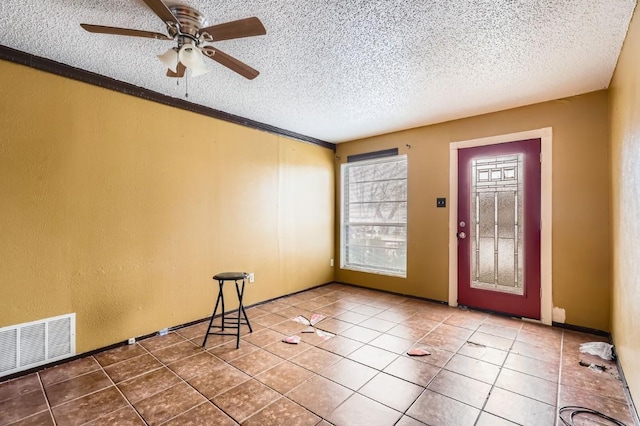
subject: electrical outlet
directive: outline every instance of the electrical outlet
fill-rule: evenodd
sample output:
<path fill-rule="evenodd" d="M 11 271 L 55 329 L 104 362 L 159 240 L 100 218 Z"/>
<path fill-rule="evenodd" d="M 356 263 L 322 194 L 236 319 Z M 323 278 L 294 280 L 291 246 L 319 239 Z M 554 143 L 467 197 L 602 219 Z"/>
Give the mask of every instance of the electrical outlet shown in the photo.
<path fill-rule="evenodd" d="M 128 339 L 128 344 L 130 345 L 135 344 L 136 340 L 134 337 Z"/>
<path fill-rule="evenodd" d="M 255 280 L 255 278 L 254 273 L 250 273 L 248 279 L 249 283 L 253 283 Z"/>
<path fill-rule="evenodd" d="M 334 265 L 334 259 L 330 259 L 330 266 L 333 267 Z"/>

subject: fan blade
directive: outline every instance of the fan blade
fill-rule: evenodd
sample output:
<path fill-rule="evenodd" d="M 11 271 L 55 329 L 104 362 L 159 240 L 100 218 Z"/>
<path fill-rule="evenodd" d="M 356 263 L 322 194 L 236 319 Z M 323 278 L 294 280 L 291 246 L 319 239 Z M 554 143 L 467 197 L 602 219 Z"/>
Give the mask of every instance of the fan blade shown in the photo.
<path fill-rule="evenodd" d="M 202 48 L 203 53 L 209 58 L 214 60 L 248 79 L 253 79 L 259 75 L 258 71 L 238 60 L 211 46 L 206 46 Z"/>
<path fill-rule="evenodd" d="M 199 34 L 207 33 L 212 39 L 207 41 L 217 41 L 233 39 L 261 35 L 266 34 L 266 30 L 260 20 L 256 16 L 248 18 L 207 27 L 200 29 Z"/>
<path fill-rule="evenodd" d="M 172 22 L 176 24 L 180 24 L 178 20 L 169 9 L 162 0 L 144 0 L 148 7 L 164 22 Z"/>
<path fill-rule="evenodd" d="M 87 31 L 93 33 L 98 33 L 118 35 L 141 37 L 151 38 L 163 40 L 172 40 L 172 38 L 164 34 L 153 32 L 138 30 L 114 27 L 96 25 L 88 24 L 80 24 L 81 27 Z"/>
<path fill-rule="evenodd" d="M 184 76 L 186 69 L 186 67 L 180 62 L 178 62 L 177 67 L 177 73 L 170 69 L 167 69 L 167 71 L 166 76 L 174 78 L 180 78 Z"/>

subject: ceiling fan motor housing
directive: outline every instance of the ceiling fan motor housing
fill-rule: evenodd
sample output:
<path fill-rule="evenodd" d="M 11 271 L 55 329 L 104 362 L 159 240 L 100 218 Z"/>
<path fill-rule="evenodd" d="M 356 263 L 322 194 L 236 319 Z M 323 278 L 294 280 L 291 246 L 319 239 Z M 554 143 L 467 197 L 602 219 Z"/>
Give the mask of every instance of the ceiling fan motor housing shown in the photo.
<path fill-rule="evenodd" d="M 200 40 L 199 30 L 207 25 L 206 18 L 198 11 L 190 7 L 182 5 L 173 5 L 169 9 L 180 23 L 180 25 L 178 29 L 174 23 L 167 23 L 168 32 L 171 37 L 182 36 L 191 39 L 198 44 Z M 183 37 L 182 41 L 185 41 Z"/>

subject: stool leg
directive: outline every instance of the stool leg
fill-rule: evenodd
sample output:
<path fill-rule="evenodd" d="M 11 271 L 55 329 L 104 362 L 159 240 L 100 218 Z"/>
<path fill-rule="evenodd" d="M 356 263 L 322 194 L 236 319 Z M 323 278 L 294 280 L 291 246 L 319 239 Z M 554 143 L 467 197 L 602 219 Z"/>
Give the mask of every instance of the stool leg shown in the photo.
<path fill-rule="evenodd" d="M 243 304 L 243 298 L 245 285 L 245 281 L 243 278 L 241 289 L 239 286 L 237 281 L 235 281 L 235 285 L 238 298 L 239 302 L 238 312 L 237 333 L 238 331 L 237 338 L 237 344 L 236 348 L 239 348 L 240 333 L 241 321 L 243 315 L 248 326 L 251 334 L 252 330 Z"/>
<path fill-rule="evenodd" d="M 245 310 L 243 302 L 242 304 L 241 302 L 238 313 L 242 313 L 250 331 L 251 334 L 252 332 L 252 328 Z M 243 280 L 241 291 L 239 295 L 239 299 L 242 300 L 243 298 L 244 291 L 245 285 L 245 281 Z"/>
<path fill-rule="evenodd" d="M 222 320 L 221 325 L 221 330 L 224 331 L 225 323 L 225 309 L 224 300 L 223 287 L 224 281 L 220 280 L 222 281 L 219 281 L 221 298 L 222 311 L 221 316 Z"/>
<path fill-rule="evenodd" d="M 235 283 L 235 286 L 238 298 L 239 304 L 238 310 L 237 325 L 236 347 L 237 350 L 239 347 L 240 336 L 241 328 L 241 315 L 242 309 L 241 311 L 242 305 L 242 295 L 244 293 L 240 291 L 238 285 L 238 281 L 236 279 Z M 243 282 L 244 284 L 244 279 Z"/>
<path fill-rule="evenodd" d="M 220 281 L 219 286 L 219 291 L 218 296 L 216 300 L 215 306 L 209 323 L 209 326 L 205 335 L 205 337 L 202 345 L 203 349 L 206 345 L 206 342 L 208 338 L 209 332 L 211 328 L 215 318 L 219 303 L 222 297 L 222 307 L 224 313 L 224 303 L 222 289 L 222 284 Z"/>

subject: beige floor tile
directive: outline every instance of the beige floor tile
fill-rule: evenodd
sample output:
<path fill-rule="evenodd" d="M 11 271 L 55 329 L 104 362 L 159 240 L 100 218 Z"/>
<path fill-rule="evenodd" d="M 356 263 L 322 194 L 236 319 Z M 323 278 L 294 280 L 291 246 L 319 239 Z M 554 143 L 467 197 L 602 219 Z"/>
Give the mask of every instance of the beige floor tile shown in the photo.
<path fill-rule="evenodd" d="M 375 376 L 379 371 L 349 359 L 343 359 L 321 371 L 319 374 L 327 378 L 352 390 L 356 391 Z"/>
<path fill-rule="evenodd" d="M 412 405 L 425 388 L 414 384 L 385 373 L 379 373 L 357 392 L 371 399 L 381 403 L 398 411 L 403 412 Z"/>
<path fill-rule="evenodd" d="M 44 411 L 49 410 L 42 390 L 36 390 L 31 392 L 22 394 L 13 398 L 6 399 L 0 402 L 0 424 L 8 424 Z"/>
<path fill-rule="evenodd" d="M 116 387 L 113 386 L 71 401 L 67 403 L 52 408 L 53 413 L 56 423 L 60 425 L 79 425 L 108 415 L 128 405 L 126 401 Z"/>
<path fill-rule="evenodd" d="M 313 426 L 318 424 L 321 420 L 321 418 L 292 401 L 286 398 L 282 397 L 264 408 L 242 423 L 245 426 L 279 426 L 283 425 L 292 426 Z"/>
<path fill-rule="evenodd" d="M 120 382 L 117 386 L 128 400 L 133 403 L 151 396 L 175 385 L 182 380 L 178 376 L 166 367 L 162 367 L 145 374 Z"/>
<path fill-rule="evenodd" d="M 244 422 L 247 418 L 251 416 L 280 397 L 279 393 L 269 388 L 255 379 L 251 379 L 213 398 L 212 402 L 235 420 L 240 423 Z"/>
<path fill-rule="evenodd" d="M 147 423 L 151 425 L 157 425 L 162 423 L 185 412 L 190 409 L 204 402 L 205 398 L 198 392 L 186 383 L 182 382 L 172 387 L 147 398 L 134 403 L 136 409 Z"/>
<path fill-rule="evenodd" d="M 272 368 L 261 373 L 255 377 L 258 380 L 273 389 L 283 394 L 288 392 L 316 374 L 304 368 L 290 362 L 286 361 Z"/>
<path fill-rule="evenodd" d="M 435 424 L 443 426 L 473 426 L 481 411 L 475 408 L 429 390 L 426 390 L 409 409 L 405 414 L 426 424 Z"/>
<path fill-rule="evenodd" d="M 359 394 L 354 394 L 330 414 L 327 418 L 328 421 L 337 426 L 378 426 L 393 425 L 403 415 L 401 413 Z"/>
<path fill-rule="evenodd" d="M 533 426 L 553 425 L 556 411 L 555 406 L 550 405 L 498 388 L 494 388 L 485 407 L 485 411 L 518 424 L 525 424 Z"/>
<path fill-rule="evenodd" d="M 248 375 L 234 367 L 229 365 L 225 365 L 218 370 L 199 376 L 189 379 L 188 382 L 192 387 L 209 399 L 214 398 L 214 397 L 251 379 L 251 376 Z"/>
<path fill-rule="evenodd" d="M 69 401 L 111 386 L 112 382 L 106 374 L 101 370 L 97 370 L 74 378 L 45 387 L 45 390 L 50 406 L 54 407 Z"/>
<path fill-rule="evenodd" d="M 210 402 L 204 402 L 163 424 L 163 426 L 207 426 L 211 425 L 220 426 L 233 426 L 238 424 L 229 417 L 218 408 Z"/>
<path fill-rule="evenodd" d="M 370 367 L 377 370 L 382 370 L 385 368 L 398 357 L 398 354 L 381 349 L 374 346 L 365 345 L 348 355 L 348 358 L 352 360 Z"/>
<path fill-rule="evenodd" d="M 321 376 L 315 376 L 288 392 L 286 396 L 300 405 L 311 411 L 319 417 L 325 417 L 329 414 L 349 397 L 354 393 L 347 388 L 329 380 Z"/>
<path fill-rule="evenodd" d="M 0 402 L 5 400 L 10 399 L 35 391 L 40 390 L 41 386 L 38 374 L 34 373 L 16 379 L 0 383 Z"/>
<path fill-rule="evenodd" d="M 70 379 L 99 369 L 100 366 L 93 357 L 89 356 L 89 357 L 82 358 L 44 370 L 38 373 L 44 386 L 50 385 Z M 135 353 L 146 353 L 141 347 Z"/>
<path fill-rule="evenodd" d="M 480 381 L 445 370 L 441 370 L 435 377 L 426 389 L 428 389 L 479 409 L 482 409 L 489 395 L 491 389 L 491 385 Z"/>
<path fill-rule="evenodd" d="M 290 361 L 313 372 L 317 373 L 329 366 L 341 360 L 341 356 L 335 354 L 325 350 L 314 347 L 298 355 L 291 358 Z"/>

